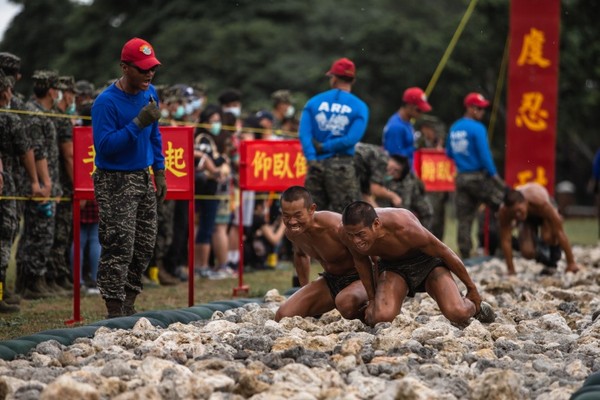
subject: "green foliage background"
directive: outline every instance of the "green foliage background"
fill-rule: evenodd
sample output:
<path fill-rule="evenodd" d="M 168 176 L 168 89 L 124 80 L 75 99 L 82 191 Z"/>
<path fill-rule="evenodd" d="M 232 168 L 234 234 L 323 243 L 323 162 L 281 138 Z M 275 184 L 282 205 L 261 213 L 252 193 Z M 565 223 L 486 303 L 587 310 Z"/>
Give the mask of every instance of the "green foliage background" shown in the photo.
<path fill-rule="evenodd" d="M 357 63 L 358 79 L 354 91 L 370 105 L 371 120 L 365 141 L 379 143 L 382 129 L 388 117 L 397 110 L 403 90 L 410 86 L 427 86 L 468 5 L 470 0 L 340 0 L 336 1 L 308 0 L 143 0 L 99 0 L 83 3 L 66 0 L 11 0 L 24 5 L 23 11 L 14 18 L 0 45 L 0 50 L 13 52 L 23 59 L 23 79 L 16 88 L 23 94 L 31 93 L 29 77 L 35 69 L 52 68 L 102 86 L 108 80 L 119 76 L 118 61 L 123 43 L 136 35 L 153 43 L 163 66 L 154 80 L 159 84 L 204 82 L 209 87 L 209 101 L 214 101 L 221 90 L 230 87 L 241 88 L 246 112 L 269 106 L 269 93 L 285 87 L 295 92 L 298 110 L 307 98 L 328 86 L 324 74 L 334 59 L 345 55 Z M 600 27 L 596 20 L 600 12 L 600 4 L 593 0 L 561 0 L 561 53 L 557 147 L 557 182 L 567 178 L 576 183 L 579 201 L 591 203 L 592 197 L 585 189 L 591 174 L 591 160 L 600 143 L 599 87 Z M 509 26 L 510 0 L 480 0 L 430 98 L 434 114 L 448 125 L 462 114 L 462 99 L 468 91 L 479 91 L 494 99 Z M 504 167 L 505 131 L 504 117 L 505 91 L 503 87 L 498 119 L 490 135 L 494 157 L 500 172 Z"/>

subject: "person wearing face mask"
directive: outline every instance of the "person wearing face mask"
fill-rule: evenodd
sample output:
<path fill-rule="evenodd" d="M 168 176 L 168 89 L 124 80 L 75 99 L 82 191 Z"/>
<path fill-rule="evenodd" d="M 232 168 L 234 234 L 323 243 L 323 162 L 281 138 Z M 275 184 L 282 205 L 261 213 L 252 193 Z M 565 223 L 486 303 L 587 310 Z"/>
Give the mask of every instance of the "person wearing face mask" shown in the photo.
<path fill-rule="evenodd" d="M 241 98 L 242 94 L 239 90 L 230 88 L 222 92 L 218 97 L 218 101 L 221 107 L 222 114 L 229 113 L 236 117 L 235 123 L 236 131 L 241 131 L 242 122 L 242 105 Z"/>
<path fill-rule="evenodd" d="M 56 202 L 55 229 L 55 235 L 47 268 L 46 282 L 49 288 L 60 295 L 63 291 L 72 289 L 72 278 L 66 254 L 71 245 L 72 237 L 72 203 L 68 201 Z M 57 142 L 60 154 L 59 161 L 59 175 L 63 196 L 72 198 L 73 192 L 73 124 L 69 118 L 63 117 L 52 118 L 57 134 Z M 75 115 L 75 79 L 71 76 L 59 76 L 57 87 L 60 93 L 55 103 L 54 111 L 58 114 L 65 115 Z"/>
<path fill-rule="evenodd" d="M 295 115 L 295 109 L 293 105 L 293 99 L 289 91 L 284 89 L 275 91 L 270 95 L 273 103 L 272 111 L 273 119 L 272 127 L 275 135 L 282 135 L 283 124 L 286 119 L 292 119 Z"/>
<path fill-rule="evenodd" d="M 58 80 L 58 75 L 55 71 L 45 70 L 38 70 L 33 73 L 33 98 L 26 103 L 27 110 L 36 113 L 42 113 L 47 115 L 34 115 L 26 117 L 26 127 L 32 138 L 37 172 L 41 186 L 53 197 L 62 197 L 62 189 L 60 183 L 59 160 L 60 156 L 56 128 L 52 119 L 48 115 L 59 97 Z M 16 280 L 24 282 L 23 297 L 27 299 L 38 299 L 57 294 L 46 283 L 46 277 L 48 262 L 55 234 L 55 201 L 32 201 L 25 202 L 23 211 L 24 215 L 24 228 L 22 236 L 18 243 L 17 252 L 17 275 L 23 275 Z"/>
<path fill-rule="evenodd" d="M 220 202 L 216 197 L 219 191 L 229 178 L 230 170 L 227 156 L 217 144 L 217 138 L 221 129 L 221 107 L 209 103 L 200 116 L 199 123 L 201 127 L 197 129 L 194 144 L 194 155 L 196 162 L 195 185 L 195 194 L 204 197 L 196 200 L 197 228 L 195 243 L 195 273 L 201 277 L 212 279 L 221 279 L 234 276 L 233 270 L 226 266 L 228 245 L 226 232 L 218 238 L 213 238 L 214 233 L 220 233 L 215 229 L 217 222 L 217 217 Z M 214 248 L 216 260 L 215 268 L 210 268 L 209 261 L 211 243 L 216 244 Z"/>

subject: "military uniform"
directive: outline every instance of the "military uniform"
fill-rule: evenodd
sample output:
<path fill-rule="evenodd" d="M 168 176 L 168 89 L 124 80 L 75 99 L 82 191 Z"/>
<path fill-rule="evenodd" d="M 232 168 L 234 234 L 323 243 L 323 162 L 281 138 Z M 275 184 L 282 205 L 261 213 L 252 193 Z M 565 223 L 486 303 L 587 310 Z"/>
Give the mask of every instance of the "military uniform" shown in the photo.
<path fill-rule="evenodd" d="M 430 229 L 432 224 L 433 212 L 431 204 L 425 194 L 425 188 L 423 182 L 411 172 L 404 176 L 401 180 L 391 180 L 387 182 L 386 187 L 397 194 L 402 198 L 401 208 L 409 209 L 417 215 L 421 223 L 425 228 Z"/>
<path fill-rule="evenodd" d="M 385 176 L 388 157 L 381 147 L 381 146 L 359 142 L 355 147 L 354 162 L 357 176 L 359 181 L 361 193 L 366 194 L 370 194 L 370 183 L 372 182 L 384 186 L 385 184 Z"/>
<path fill-rule="evenodd" d="M 68 255 L 70 251 L 72 240 L 72 203 L 71 199 L 66 199 L 56 203 L 55 228 L 55 234 L 50 256 L 48 267 L 48 272 L 46 278 L 48 282 L 55 282 L 60 286 L 67 289 L 71 289 L 71 270 Z M 62 152 L 62 147 L 72 145 L 73 139 L 73 125 L 69 118 L 53 118 L 52 121 L 56 127 L 57 141 L 56 145 Z M 73 194 L 73 183 L 71 179 L 72 171 L 68 171 L 67 167 L 72 169 L 72 165 L 68 165 L 64 156 L 62 154 L 59 158 L 59 177 L 62 190 L 62 196 L 66 198 L 72 198 Z M 75 82 L 73 77 L 59 77 L 58 82 L 58 90 L 75 92 Z M 63 114 L 67 112 L 56 108 L 52 110 L 58 114 Z"/>
<path fill-rule="evenodd" d="M 23 134 L 23 127 L 20 118 L 14 114 L 0 112 L 0 161 L 2 159 L 4 184 L 0 198 L 0 313 L 20 311 L 18 306 L 9 304 L 9 300 L 7 295 L 6 274 L 10 258 L 11 250 L 18 228 L 18 222 L 16 202 L 14 198 L 16 194 L 15 176 L 19 167 L 19 157 L 27 152 L 31 146 L 27 136 Z M 0 76 L 0 91 L 1 93 L 13 84 L 6 76 Z"/>
<path fill-rule="evenodd" d="M 51 201 L 43 205 L 38 201 L 31 201 L 24 202 L 24 230 L 17 249 L 17 272 L 21 274 L 24 282 L 28 282 L 28 287 L 24 289 L 23 294 L 25 298 L 34 299 L 44 297 L 48 295 L 45 279 L 50 252 L 54 240 L 55 228 L 55 202 Z M 52 184 L 51 197 L 57 197 L 62 195 L 59 177 L 59 153 L 57 143 L 56 129 L 51 118 L 43 115 L 35 115 L 26 118 L 26 127 L 32 138 L 36 162 L 44 159 L 47 161 L 49 177 Z M 34 88 L 56 88 L 58 75 L 54 72 L 42 70 L 33 74 Z M 46 109 L 35 98 L 25 104 L 28 111 L 40 113 L 47 113 L 51 110 Z"/>

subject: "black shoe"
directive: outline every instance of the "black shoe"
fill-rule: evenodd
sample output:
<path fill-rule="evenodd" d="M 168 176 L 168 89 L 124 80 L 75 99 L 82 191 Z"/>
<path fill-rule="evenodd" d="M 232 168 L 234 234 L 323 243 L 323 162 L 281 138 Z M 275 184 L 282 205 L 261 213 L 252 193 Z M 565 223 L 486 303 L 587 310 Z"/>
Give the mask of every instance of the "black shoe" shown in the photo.
<path fill-rule="evenodd" d="M 474 314 L 474 318 L 478 320 L 482 323 L 490 323 L 494 322 L 496 317 L 495 313 L 492 308 L 491 305 L 486 302 L 482 301 L 480 305 L 480 312 L 475 315 Z"/>

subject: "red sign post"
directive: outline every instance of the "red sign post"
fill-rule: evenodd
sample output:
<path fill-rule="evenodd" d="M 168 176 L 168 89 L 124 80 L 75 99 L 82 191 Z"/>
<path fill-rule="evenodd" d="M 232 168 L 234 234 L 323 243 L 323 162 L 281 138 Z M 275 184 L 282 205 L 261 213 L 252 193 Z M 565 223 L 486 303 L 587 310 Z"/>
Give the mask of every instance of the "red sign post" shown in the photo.
<path fill-rule="evenodd" d="M 189 270 L 188 289 L 188 303 L 190 307 L 194 304 L 194 279 L 193 260 L 194 248 L 193 244 L 194 230 L 193 218 L 194 214 L 194 187 L 193 127 L 160 127 L 163 143 L 163 153 L 165 157 L 165 169 L 168 188 L 166 200 L 188 200 L 189 207 L 188 266 Z M 92 175 L 95 169 L 94 161 L 95 153 L 93 142 L 93 135 L 91 127 L 74 127 L 73 132 L 73 170 L 74 174 L 73 213 L 73 236 L 74 244 L 73 267 L 74 294 L 73 301 L 73 319 L 66 321 L 66 325 L 82 321 L 80 311 L 80 200 L 94 200 L 94 193 Z"/>
<path fill-rule="evenodd" d="M 529 182 L 536 182 L 546 187 L 552 195 L 554 190 L 558 69 L 559 65 L 559 46 L 560 0 L 512 0 L 511 4 L 507 120 L 505 181 L 510 185 L 517 186 Z"/>
<path fill-rule="evenodd" d="M 307 168 L 306 160 L 303 154 L 301 145 L 298 140 L 285 140 L 279 141 L 261 140 L 241 141 L 240 150 L 240 173 L 239 212 L 239 236 L 240 256 L 238 272 L 238 286 L 232 290 L 235 297 L 239 292 L 248 292 L 249 287 L 243 283 L 244 258 L 243 239 L 243 194 L 244 190 L 267 191 L 282 191 L 293 185 L 303 186 Z"/>

